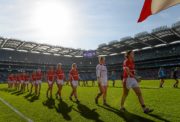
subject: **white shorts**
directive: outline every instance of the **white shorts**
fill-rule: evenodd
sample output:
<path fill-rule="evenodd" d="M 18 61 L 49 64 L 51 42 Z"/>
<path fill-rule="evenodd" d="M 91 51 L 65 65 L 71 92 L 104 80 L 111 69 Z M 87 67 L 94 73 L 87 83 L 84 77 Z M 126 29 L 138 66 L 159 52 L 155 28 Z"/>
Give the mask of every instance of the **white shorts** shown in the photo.
<path fill-rule="evenodd" d="M 26 86 L 28 83 L 29 85 L 29 81 L 25 81 Z"/>
<path fill-rule="evenodd" d="M 41 80 L 37 80 L 36 82 L 37 84 L 41 84 L 43 82 Z"/>
<path fill-rule="evenodd" d="M 108 84 L 108 82 L 106 81 L 102 81 L 104 82 L 98 82 L 102 85 L 100 86 L 107 86 Z"/>
<path fill-rule="evenodd" d="M 73 80 L 72 83 L 73 87 L 77 87 L 78 85 L 78 81 Z"/>
<path fill-rule="evenodd" d="M 53 81 L 48 81 L 48 85 L 53 85 Z"/>
<path fill-rule="evenodd" d="M 23 80 L 20 81 L 22 85 L 24 82 Z"/>
<path fill-rule="evenodd" d="M 35 81 L 35 84 L 38 85 L 40 83 L 37 81 Z"/>
<path fill-rule="evenodd" d="M 127 78 L 126 81 L 126 85 L 127 89 L 139 87 L 137 80 L 134 78 Z"/>
<path fill-rule="evenodd" d="M 58 80 L 55 82 L 59 85 L 63 85 L 64 83 L 64 81 L 62 80 Z"/>
<path fill-rule="evenodd" d="M 31 84 L 34 85 L 35 85 L 35 81 L 31 81 Z"/>
<path fill-rule="evenodd" d="M 107 78 L 101 78 L 99 84 L 100 82 L 101 86 L 107 86 L 108 85 L 108 81 Z"/>

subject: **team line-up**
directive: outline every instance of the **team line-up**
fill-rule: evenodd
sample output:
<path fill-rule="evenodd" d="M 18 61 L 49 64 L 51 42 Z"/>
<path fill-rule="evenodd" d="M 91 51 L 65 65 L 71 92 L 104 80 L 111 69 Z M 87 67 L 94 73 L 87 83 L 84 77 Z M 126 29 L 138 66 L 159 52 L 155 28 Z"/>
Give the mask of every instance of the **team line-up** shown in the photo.
<path fill-rule="evenodd" d="M 123 63 L 123 78 L 122 82 L 123 90 L 121 100 L 120 111 L 124 112 L 126 110 L 124 106 L 125 101 L 128 95 L 130 89 L 134 89 L 133 90 L 137 96 L 140 103 L 142 109 L 144 113 L 149 113 L 153 111 L 153 109 L 150 109 L 145 105 L 141 90 L 138 83 L 138 80 L 135 75 L 134 53 L 133 51 L 127 51 L 125 55 L 125 59 Z M 43 75 L 41 69 L 39 69 L 35 70 L 32 73 L 30 77 L 29 74 L 24 72 L 20 74 L 16 74 L 16 75 L 12 73 L 8 76 L 8 87 L 11 88 L 14 86 L 17 90 L 24 92 L 27 87 L 28 92 L 29 90 L 28 85 L 30 80 L 31 85 L 30 92 L 31 94 L 32 92 L 33 87 L 35 87 L 35 95 L 39 96 L 40 94 Z M 64 84 L 65 74 L 63 70 L 62 65 L 61 63 L 57 64 L 56 71 L 53 66 L 50 66 L 46 74 L 47 79 L 48 87 L 46 94 L 47 98 L 52 98 L 52 93 L 54 82 L 55 80 L 58 88 L 58 90 L 56 93 L 56 98 L 58 98 L 62 99 L 61 94 L 62 88 Z M 107 92 L 108 88 L 108 77 L 107 72 L 108 74 L 107 68 L 105 64 L 105 58 L 103 57 L 99 57 L 99 63 L 96 67 L 97 83 L 98 81 L 99 92 L 95 98 L 95 103 L 98 104 L 98 99 L 102 96 L 104 105 L 108 105 L 106 101 Z M 72 89 L 72 91 L 69 97 L 70 100 L 72 100 L 72 96 L 73 98 L 73 95 L 77 102 L 80 102 L 77 95 L 77 90 L 79 78 L 79 74 L 77 68 L 77 66 L 74 62 L 71 69 L 69 73 L 69 79 Z M 161 87 L 163 83 L 163 75 L 162 78 Z M 175 84 L 178 85 L 179 81 Z M 160 72 L 160 74 L 164 74 L 162 73 Z M 49 95 L 50 92 L 50 97 Z"/>

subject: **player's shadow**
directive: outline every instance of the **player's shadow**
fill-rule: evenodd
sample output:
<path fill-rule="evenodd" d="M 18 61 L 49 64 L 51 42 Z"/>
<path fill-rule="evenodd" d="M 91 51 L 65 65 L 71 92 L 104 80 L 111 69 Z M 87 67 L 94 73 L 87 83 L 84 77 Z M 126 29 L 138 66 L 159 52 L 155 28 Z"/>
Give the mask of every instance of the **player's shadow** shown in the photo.
<path fill-rule="evenodd" d="M 14 95 L 19 96 L 25 93 L 21 91 L 20 91 Z"/>
<path fill-rule="evenodd" d="M 72 106 L 74 105 L 68 106 L 68 104 L 66 103 L 62 100 L 61 99 L 59 103 L 57 107 L 56 105 L 55 108 L 57 112 L 62 114 L 63 118 L 68 121 L 71 121 L 72 120 L 70 116 L 69 115 L 69 114 L 72 110 Z"/>
<path fill-rule="evenodd" d="M 15 92 L 17 90 L 15 89 L 3 88 L 1 88 L 0 91 L 11 93 L 11 92 Z"/>
<path fill-rule="evenodd" d="M 27 100 L 30 102 L 34 102 L 39 99 L 39 96 L 33 95 L 33 97 L 32 95 L 30 99 Z"/>
<path fill-rule="evenodd" d="M 152 114 L 153 113 L 149 114 L 148 115 L 157 119 L 161 121 L 167 122 L 171 122 L 169 120 L 165 119 L 158 115 Z"/>
<path fill-rule="evenodd" d="M 33 96 L 35 94 L 29 93 L 23 97 L 26 99 L 28 99 L 28 98 Z"/>
<path fill-rule="evenodd" d="M 43 105 L 46 106 L 50 109 L 56 108 L 55 107 L 55 100 L 52 98 L 48 98 L 47 100 L 43 102 Z"/>
<path fill-rule="evenodd" d="M 159 89 L 159 87 L 139 87 L 142 89 Z"/>
<path fill-rule="evenodd" d="M 114 113 L 120 117 L 124 119 L 124 121 L 129 122 L 153 122 L 155 121 L 142 117 L 137 115 L 129 112 L 128 111 L 122 112 L 121 111 L 110 106 L 105 106 L 107 107 L 99 105 L 98 106 L 104 109 Z"/>
<path fill-rule="evenodd" d="M 23 92 L 19 90 L 19 91 L 12 92 L 11 94 L 14 95 L 18 96 L 24 94 L 24 92 Z"/>
<path fill-rule="evenodd" d="M 96 109 L 91 109 L 86 106 L 86 105 L 80 103 L 80 102 L 78 103 L 77 104 L 77 109 L 73 108 L 73 110 L 74 110 L 79 113 L 80 113 L 80 115 L 87 119 L 92 120 L 96 122 L 103 122 L 102 119 L 101 121 L 99 117 L 101 116 L 96 112 Z"/>

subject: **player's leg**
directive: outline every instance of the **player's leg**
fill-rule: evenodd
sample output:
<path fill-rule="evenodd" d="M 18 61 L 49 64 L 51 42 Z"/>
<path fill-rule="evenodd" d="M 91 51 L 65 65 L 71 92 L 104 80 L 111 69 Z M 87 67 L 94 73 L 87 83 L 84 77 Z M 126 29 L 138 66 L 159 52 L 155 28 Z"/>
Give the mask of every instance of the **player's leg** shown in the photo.
<path fill-rule="evenodd" d="M 71 83 L 71 87 L 72 89 L 71 93 L 69 97 L 70 100 L 72 100 L 72 96 L 74 95 L 73 82 L 72 84 L 73 80 Z"/>
<path fill-rule="evenodd" d="M 61 92 L 63 84 L 62 82 L 64 81 L 60 82 L 62 81 L 57 81 L 57 85 L 58 89 L 56 93 L 56 97 L 57 99 L 59 95 L 60 98 L 61 100 Z"/>
<path fill-rule="evenodd" d="M 61 94 L 63 85 L 60 84 L 59 89 L 59 94 L 58 92 L 60 99 L 62 99 Z"/>
<path fill-rule="evenodd" d="M 58 89 L 57 90 L 56 95 L 56 99 L 58 99 L 59 91 L 59 86 L 60 88 L 58 81 L 56 83 Z"/>
<path fill-rule="evenodd" d="M 106 99 L 107 93 L 107 87 L 108 89 L 107 85 L 104 85 L 103 88 L 103 104 L 106 105 L 107 105 Z"/>
<path fill-rule="evenodd" d="M 145 113 L 149 113 L 153 111 L 153 110 L 146 107 L 144 101 L 141 90 L 139 87 L 137 87 L 133 88 L 133 89 L 137 96 L 140 104 L 144 112 Z"/>
<path fill-rule="evenodd" d="M 32 93 L 33 85 L 33 81 L 31 81 L 30 93 Z"/>
<path fill-rule="evenodd" d="M 126 84 L 127 83 L 123 82 L 123 90 L 121 100 L 121 106 L 120 110 L 122 111 L 126 111 L 125 110 L 124 104 L 129 92 L 129 89 L 127 89 Z"/>
<path fill-rule="evenodd" d="M 39 87 L 38 91 L 38 95 L 40 95 L 41 90 L 41 86 L 42 82 L 40 79 L 39 84 L 38 88 Z"/>
<path fill-rule="evenodd" d="M 162 77 L 160 80 L 160 88 L 163 88 L 164 80 Z"/>
<path fill-rule="evenodd" d="M 48 82 L 48 88 L 46 92 L 46 97 L 49 98 L 49 96 L 50 84 L 48 80 L 47 84 Z"/>
<path fill-rule="evenodd" d="M 77 94 L 77 89 L 79 82 L 77 81 L 73 81 L 73 93 L 75 98 L 77 102 L 79 102 Z"/>
<path fill-rule="evenodd" d="M 38 85 L 39 85 L 38 81 L 35 81 L 35 95 L 39 94 L 38 93 Z"/>
<path fill-rule="evenodd" d="M 29 81 L 27 81 L 27 90 L 29 93 Z"/>
<path fill-rule="evenodd" d="M 176 83 L 175 81 L 174 87 L 177 88 L 179 83 L 179 80 L 177 79 L 175 79 Z"/>
<path fill-rule="evenodd" d="M 52 98 L 52 94 L 53 90 L 52 92 L 53 88 L 53 81 L 50 85 L 50 98 Z"/>
<path fill-rule="evenodd" d="M 77 94 L 77 86 L 75 86 L 74 89 L 74 96 L 76 100 L 76 102 L 79 102 Z"/>
<path fill-rule="evenodd" d="M 115 87 L 115 80 L 111 80 L 113 81 L 113 87 Z"/>
<path fill-rule="evenodd" d="M 102 96 L 103 92 L 103 90 L 101 84 L 102 83 L 98 83 L 99 92 L 96 97 L 95 99 L 95 103 L 98 104 L 98 99 Z"/>

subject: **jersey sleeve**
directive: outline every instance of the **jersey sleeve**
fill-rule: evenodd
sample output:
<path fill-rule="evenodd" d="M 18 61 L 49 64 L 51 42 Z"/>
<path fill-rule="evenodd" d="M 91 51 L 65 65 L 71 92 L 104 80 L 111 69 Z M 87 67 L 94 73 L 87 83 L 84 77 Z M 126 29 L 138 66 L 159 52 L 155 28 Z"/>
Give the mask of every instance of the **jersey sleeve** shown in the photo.
<path fill-rule="evenodd" d="M 100 78 L 100 71 L 101 73 L 100 69 L 100 65 L 97 65 L 96 70 L 97 79 L 99 76 Z"/>

